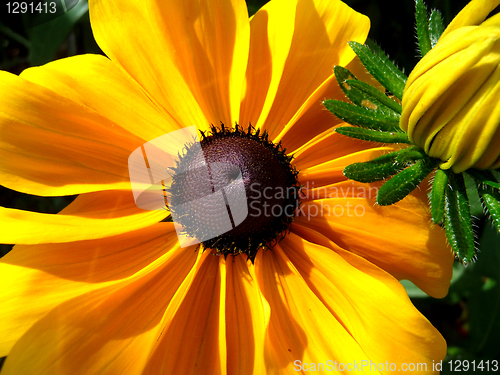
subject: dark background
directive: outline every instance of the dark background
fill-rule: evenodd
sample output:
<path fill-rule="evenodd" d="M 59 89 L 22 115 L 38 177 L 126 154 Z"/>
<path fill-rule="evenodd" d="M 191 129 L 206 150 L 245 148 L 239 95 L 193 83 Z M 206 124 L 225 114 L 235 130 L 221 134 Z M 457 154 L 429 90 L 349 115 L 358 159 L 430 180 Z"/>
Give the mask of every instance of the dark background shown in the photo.
<path fill-rule="evenodd" d="M 443 364 L 443 373 L 467 372 L 463 362 L 451 362 L 455 371 L 450 371 L 450 361 L 469 360 L 469 373 L 474 360 L 477 367 L 483 361 L 484 370 L 475 372 L 486 373 L 486 361 L 500 360 L 500 238 L 486 221 L 474 190 L 469 190 L 478 238 L 479 261 L 465 268 L 459 263 L 455 264 L 455 271 L 450 292 L 446 298 L 438 300 L 429 297 L 409 283 L 404 283 L 414 303 L 440 331 L 448 342 L 448 355 Z M 75 0 L 71 0 L 73 7 L 70 12 L 48 20 L 36 20 L 33 16 L 7 14 L 6 7 L 0 10 L 0 68 L 17 74 L 29 66 L 40 65 L 56 59 L 83 53 L 101 53 L 93 38 L 88 18 L 88 5 L 86 0 L 80 0 L 75 6 Z M 412 0 L 349 0 L 344 1 L 356 10 L 369 16 L 371 24 L 370 38 L 376 41 L 400 67 L 408 74 L 417 61 L 414 15 L 414 4 Z M 0 206 L 55 214 L 68 204 L 75 197 L 63 197 L 43 198 L 20 194 L 0 186 Z M 441 10 L 446 25 L 468 1 L 462 0 L 428 0 L 427 7 Z M 253 13 L 267 1 L 248 0 L 249 12 Z M 0 256 L 9 251 L 12 246 L 0 244 Z"/>

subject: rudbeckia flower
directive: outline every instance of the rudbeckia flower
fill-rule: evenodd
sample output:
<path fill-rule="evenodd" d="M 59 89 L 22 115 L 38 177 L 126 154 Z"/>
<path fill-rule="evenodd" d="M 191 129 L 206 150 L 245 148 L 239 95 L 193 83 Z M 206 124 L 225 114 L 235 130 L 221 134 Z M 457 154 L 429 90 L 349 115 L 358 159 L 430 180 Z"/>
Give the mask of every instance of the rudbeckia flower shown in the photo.
<path fill-rule="evenodd" d="M 441 169 L 451 169 L 457 174 L 470 168 L 485 169 L 496 169 L 500 166 L 500 18 L 498 14 L 485 20 L 489 13 L 500 4 L 499 0 L 473 0 L 458 14 L 446 29 L 435 46 L 419 62 L 411 73 L 405 87 L 400 127 L 406 131 L 411 142 L 423 148 L 428 155 L 442 160 Z"/>
<path fill-rule="evenodd" d="M 398 279 L 409 279 L 431 296 L 442 297 L 448 290 L 453 258 L 446 246 L 442 229 L 431 226 L 424 191 L 418 191 L 393 207 L 374 207 L 376 186 L 347 181 L 341 172 L 346 165 L 388 152 L 389 147 L 369 147 L 363 142 L 344 137 L 331 130 L 336 121 L 320 104 L 325 97 L 343 97 L 333 75 L 333 65 L 343 65 L 364 76 L 347 41 L 365 41 L 369 20 L 337 0 L 272 0 L 249 20 L 244 0 L 133 1 L 89 0 L 90 16 L 96 40 L 107 56 L 81 55 L 27 70 L 19 76 L 0 73 L 0 176 L 3 186 L 25 193 L 43 196 L 79 195 L 71 204 L 56 215 L 1 208 L 1 242 L 17 244 L 1 261 L 0 355 L 7 357 L 1 374 L 245 374 L 288 373 L 331 365 L 344 372 L 362 364 L 385 374 L 412 364 L 429 373 L 436 372 L 432 363 L 445 357 L 446 343 L 439 333 L 413 306 Z M 180 247 L 173 222 L 166 222 L 168 210 L 143 210 L 135 204 L 127 165 L 130 154 L 145 142 L 194 124 L 209 139 L 229 143 L 227 154 L 240 154 L 241 163 L 258 176 L 285 173 L 296 178 L 280 182 L 302 187 L 298 214 L 275 238 L 263 238 L 262 246 L 249 255 L 245 249 L 219 248 L 217 243 Z M 254 221 L 257 229 L 232 233 L 236 242 L 242 235 L 249 242 L 277 223 L 269 222 L 264 228 Z M 248 154 L 264 155 L 259 162 Z M 243 133 L 250 123 L 255 131 Z"/>

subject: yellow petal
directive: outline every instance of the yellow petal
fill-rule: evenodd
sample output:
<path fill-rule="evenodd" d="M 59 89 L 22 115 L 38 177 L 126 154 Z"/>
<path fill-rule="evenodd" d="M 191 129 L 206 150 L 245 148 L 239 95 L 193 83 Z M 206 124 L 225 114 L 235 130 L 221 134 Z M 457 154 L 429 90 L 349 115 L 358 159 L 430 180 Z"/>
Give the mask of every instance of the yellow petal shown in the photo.
<path fill-rule="evenodd" d="M 51 310 L 60 304 L 77 296 L 114 284 L 130 277 L 139 271 L 154 268 L 156 263 L 161 262 L 166 253 L 178 247 L 178 243 L 173 223 L 160 223 L 144 229 L 109 238 L 71 242 L 72 243 L 35 245 L 18 245 L 0 260 L 0 276 L 3 287 L 0 291 L 0 299 L 5 303 L 0 313 L 0 356 L 6 356 L 13 345 L 30 326 Z M 186 248 L 181 250 L 192 252 Z"/>
<path fill-rule="evenodd" d="M 486 52 L 490 50 L 495 43 L 494 39 L 485 34 L 481 39 L 479 34 L 487 33 L 474 33 L 469 30 L 461 29 L 448 37 L 438 48 L 433 48 L 412 72 L 406 85 L 403 100 L 403 111 L 400 123 L 402 128 L 409 134 L 409 139 L 425 148 L 427 153 L 435 135 L 444 125 L 451 118 L 460 110 L 462 104 L 471 96 L 481 83 L 480 78 L 467 81 L 468 90 L 463 90 L 462 85 L 458 96 L 451 91 L 449 97 L 440 98 L 443 94 L 452 89 L 454 84 L 468 71 L 479 62 Z M 441 105 L 435 106 L 437 99 L 444 105 L 452 104 L 444 112 Z M 477 42 L 471 43 L 478 38 Z"/>
<path fill-rule="evenodd" d="M 386 154 L 388 152 L 394 151 L 394 147 L 379 147 L 367 149 L 365 147 L 360 151 L 349 154 L 343 154 L 342 148 L 336 151 L 332 150 L 327 151 L 332 157 L 330 161 L 308 167 L 300 171 L 299 177 L 301 184 L 305 185 L 307 189 L 315 187 L 327 185 L 341 181 L 346 180 L 343 171 L 346 166 L 358 162 L 363 162 L 371 160 L 376 157 Z M 339 144 L 348 143 L 352 143 L 349 138 L 340 135 Z M 308 153 L 315 149 L 314 145 L 311 150 L 307 150 Z M 301 158 L 298 158 L 297 163 L 300 165 Z M 322 156 L 316 155 L 319 159 Z"/>
<path fill-rule="evenodd" d="M 310 106 L 319 104 L 328 85 L 321 85 L 328 79 L 332 79 L 333 67 L 337 65 L 345 66 L 356 56 L 347 43 L 351 41 L 365 42 L 369 28 L 369 19 L 353 10 L 345 4 L 338 0 L 298 0 L 296 12 L 294 32 L 287 60 L 284 67 L 279 86 L 273 105 L 263 126 L 270 133 L 271 139 L 280 139 L 298 119 Z"/>
<path fill-rule="evenodd" d="M 267 373 L 262 359 L 264 352 L 264 343 L 271 313 L 268 304 L 260 290 L 255 273 L 255 268 L 249 261 L 245 262 L 242 256 L 229 257 L 225 265 L 227 269 L 226 314 L 227 358 L 227 370 L 229 374 L 247 375 Z"/>
<path fill-rule="evenodd" d="M 292 373 L 297 360 L 309 363 L 324 362 L 329 359 L 345 363 L 367 359 L 360 346 L 309 287 L 280 245 L 276 245 L 271 251 L 262 251 L 257 254 L 255 261 L 256 274 L 262 292 L 270 306 L 271 315 L 265 343 L 265 352 L 263 360 L 268 373 Z"/>
<path fill-rule="evenodd" d="M 126 0 L 118 3 L 104 0 L 94 0 L 89 2 L 91 21 L 95 37 L 100 47 L 113 61 L 118 63 L 133 77 L 160 106 L 186 126 L 195 125 L 202 127 L 210 123 L 217 124 L 221 121 L 227 124 L 233 124 L 238 118 L 241 95 L 243 88 L 249 45 L 249 21 L 245 2 L 241 0 L 223 0 L 212 2 L 192 0 L 180 2 L 176 0 L 161 1 L 157 0 L 140 1 Z"/>
<path fill-rule="evenodd" d="M 486 81 L 482 85 L 473 95 L 471 99 L 441 131 L 430 149 L 429 154 L 450 155 L 449 159 L 445 157 L 446 162 L 441 166 L 446 169 L 451 165 L 457 174 L 473 166 L 477 168 L 491 168 L 500 156 L 500 149 L 494 146 L 498 139 L 500 120 L 498 102 L 500 94 L 500 69 L 496 60 L 493 72 L 488 69 L 489 74 Z M 477 77 L 480 66 L 475 69 L 475 80 L 480 81 L 481 77 Z M 466 74 L 464 79 L 468 78 Z"/>
<path fill-rule="evenodd" d="M 117 284 L 79 296 L 55 308 L 31 327 L 14 346 L 2 370 L 4 374 L 29 373 L 36 369 L 37 374 L 55 375 L 76 374 L 141 374 L 149 360 L 151 353 L 156 346 L 165 326 L 164 314 L 189 284 L 198 266 L 196 265 L 197 253 L 192 251 L 171 251 L 154 270 L 143 270 L 129 279 Z M 202 257 L 198 257 L 198 264 L 202 261 Z"/>
<path fill-rule="evenodd" d="M 345 125 L 345 123 L 326 110 L 322 102 L 326 99 L 346 100 L 345 95 L 340 88 L 334 75 L 332 67 L 331 75 L 317 88 L 308 101 L 308 105 L 303 107 L 294 116 L 295 122 L 281 133 L 277 138 L 281 138 L 284 145 L 288 151 L 299 149 L 303 147 L 304 143 L 311 140 L 315 137 L 337 125 Z M 366 70 L 357 57 L 356 57 L 345 67 L 350 71 L 359 79 L 376 87 L 380 86 Z M 350 141 L 354 141 L 351 137 Z"/>
<path fill-rule="evenodd" d="M 324 238 L 323 242 L 327 247 L 311 243 L 291 233 L 280 244 L 309 287 L 341 324 L 363 349 L 365 355 L 373 364 L 386 363 L 395 364 L 397 369 L 402 369 L 405 364 L 425 364 L 427 371 L 422 366 L 419 372 L 432 373 L 434 361 L 441 361 L 446 354 L 446 342 L 439 333 L 429 322 L 411 303 L 404 288 L 391 276 L 366 260 L 340 248 Z M 323 235 L 317 233 L 307 233 L 316 238 Z M 304 227 L 300 227 L 302 232 L 312 232 Z M 388 369 L 381 373 L 395 373 Z M 358 362 L 365 358 L 357 358 Z M 369 370 L 368 365 L 364 370 Z"/>
<path fill-rule="evenodd" d="M 459 28 L 466 26 L 472 26 L 481 24 L 485 20 L 489 13 L 495 9 L 500 3 L 500 0 L 472 0 L 466 5 L 450 23 L 445 30 L 441 36 L 441 38 L 447 35 L 451 32 Z"/>
<path fill-rule="evenodd" d="M 204 254 L 205 259 L 200 266 L 189 287 L 179 299 L 175 313 L 169 313 L 169 311 L 165 314 L 166 324 L 159 340 L 152 353 L 144 373 L 153 375 L 166 373 L 179 374 L 226 374 L 226 345 L 225 310 L 226 276 L 225 265 L 219 261 L 219 257 L 213 256 L 208 250 Z"/>
<path fill-rule="evenodd" d="M 367 150 L 367 146 L 366 142 L 352 138 L 349 138 L 338 133 L 333 129 L 328 129 L 307 142 L 303 143 L 301 147 L 289 153 L 294 156 L 293 163 L 299 171 L 314 167 L 332 160 L 343 158 L 353 154 L 360 156 L 362 152 Z"/>
<path fill-rule="evenodd" d="M 81 195 L 60 214 L 45 214 L 0 207 L 0 221 L 3 229 L 0 234 L 0 243 L 23 244 L 58 243 L 103 238 L 147 227 L 160 221 L 169 215 L 166 211 L 161 210 L 155 211 L 147 211 L 139 209 L 135 204 L 131 191 L 108 191 Z"/>
<path fill-rule="evenodd" d="M 498 26 L 496 27 L 500 26 L 500 14 L 498 13 L 490 17 L 483 22 L 481 23 L 481 27 Z"/>
<path fill-rule="evenodd" d="M 250 20 L 250 48 L 248 65 L 246 75 L 246 90 L 243 94 L 239 123 L 244 126 L 251 124 L 258 128 L 262 127 L 273 104 L 282 76 L 284 66 L 289 54 L 294 30 L 295 16 L 297 0 L 273 0 L 264 5 Z"/>
<path fill-rule="evenodd" d="M 449 71 L 451 78 L 459 77 L 461 72 L 472 66 L 484 56 L 492 47 L 498 34 L 498 29 L 495 27 L 477 27 L 469 26 L 458 29 L 452 33 L 448 34 L 446 38 L 441 38 L 437 46 L 429 51 L 425 58 L 420 60 L 409 76 L 406 87 L 410 86 L 424 74 L 440 63 L 444 62 L 451 57 L 455 57 L 460 64 L 457 68 Z M 468 58 L 463 62 L 457 57 Z M 434 83 L 439 84 L 439 82 Z"/>
<path fill-rule="evenodd" d="M 374 194 L 370 190 L 371 186 L 376 190 L 379 185 L 362 184 L 351 181 L 346 181 L 331 186 L 327 189 L 318 189 L 319 194 L 314 195 L 315 200 L 305 201 L 302 207 L 301 216 L 295 219 L 298 224 L 322 233 L 336 244 L 365 258 L 388 272 L 398 279 L 407 279 L 413 282 L 429 295 L 438 298 L 444 297 L 448 290 L 452 270 L 453 256 L 446 244 L 444 232 L 439 226 L 431 227 L 425 191 L 416 191 L 397 204 L 385 207 L 376 206 Z M 325 195 L 330 198 L 322 199 Z"/>
<path fill-rule="evenodd" d="M 146 142 L 184 126 L 179 120 L 172 117 L 153 102 L 145 93 L 138 83 L 116 64 L 104 56 L 87 54 L 55 61 L 40 67 L 30 68 L 22 72 L 21 77 L 51 90 L 83 106 L 88 107 Z"/>
<path fill-rule="evenodd" d="M 142 140 L 94 111 L 41 86 L 5 72 L 0 72 L 0 84 L 3 88 L 2 98 L 0 106 L 0 179 L 2 184 L 9 188 L 30 194 L 41 195 L 65 195 L 111 189 L 131 189 L 128 173 L 128 158 L 131 152 L 142 144 Z"/>

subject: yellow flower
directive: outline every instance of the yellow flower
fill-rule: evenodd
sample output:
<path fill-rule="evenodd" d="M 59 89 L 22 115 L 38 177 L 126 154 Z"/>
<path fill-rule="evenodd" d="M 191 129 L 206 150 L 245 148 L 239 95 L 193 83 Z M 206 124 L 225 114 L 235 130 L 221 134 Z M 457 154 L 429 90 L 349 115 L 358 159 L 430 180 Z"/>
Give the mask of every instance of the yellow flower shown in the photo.
<path fill-rule="evenodd" d="M 410 279 L 431 296 L 442 297 L 448 290 L 453 260 L 440 227 L 430 228 L 425 192 L 419 191 L 392 207 L 375 207 L 376 186 L 347 181 L 341 172 L 346 165 L 386 153 L 389 147 L 368 148 L 365 142 L 345 138 L 331 130 L 336 121 L 319 105 L 325 97 L 343 97 L 332 73 L 333 65 L 344 65 L 362 77 L 362 70 L 346 42 L 365 40 L 369 27 L 368 19 L 336 0 L 273 0 L 249 20 L 244 0 L 120 0 L 90 0 L 89 7 L 95 38 L 108 57 L 84 54 L 27 70 L 18 76 L 0 72 L 0 181 L 8 188 L 40 196 L 80 195 L 58 215 L 0 208 L 1 242 L 18 244 L 0 262 L 0 356 L 8 356 L 1 374 L 243 374 L 294 373 L 298 366 L 308 370 L 313 363 L 335 366 L 370 363 L 386 374 L 406 363 L 426 365 L 426 372 L 433 373 L 432 363 L 443 358 L 447 348 L 443 338 L 411 303 L 397 279 Z M 251 124 L 287 149 L 304 190 L 301 211 L 281 241 L 273 241 L 267 250 L 259 249 L 252 264 L 245 255 L 214 256 L 215 250 L 179 246 L 173 223 L 165 222 L 168 211 L 145 211 L 136 206 L 129 181 L 127 158 L 135 149 L 157 137 L 194 124 L 202 131 L 220 124 Z"/>
<path fill-rule="evenodd" d="M 500 18 L 498 14 L 485 20 L 489 13 L 500 4 L 499 0 L 473 0 L 459 13 L 446 29 L 435 46 L 419 62 L 411 73 L 405 87 L 403 98 L 403 108 L 400 125 L 403 130 L 407 131 L 410 141 L 423 148 L 428 155 L 442 160 L 441 169 L 452 169 L 456 174 L 470 168 L 487 169 L 500 168 Z"/>

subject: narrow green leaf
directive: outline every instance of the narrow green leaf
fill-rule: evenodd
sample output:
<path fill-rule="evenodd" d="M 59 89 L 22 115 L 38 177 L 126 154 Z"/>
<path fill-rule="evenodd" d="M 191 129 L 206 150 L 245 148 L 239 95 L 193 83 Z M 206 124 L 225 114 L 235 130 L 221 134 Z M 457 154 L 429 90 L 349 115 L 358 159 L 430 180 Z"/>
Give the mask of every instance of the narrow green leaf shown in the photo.
<path fill-rule="evenodd" d="M 0 21 L 0 34 L 2 34 L 15 41 L 21 44 L 28 49 L 32 47 L 29 41 L 19 34 L 15 32 L 5 25 Z"/>
<path fill-rule="evenodd" d="M 471 261 L 475 260 L 476 252 L 468 198 L 466 192 L 464 180 L 462 174 L 457 174 L 449 173 L 449 183 L 446 187 L 446 201 L 444 227 L 449 242 L 457 258 L 466 265 Z"/>
<path fill-rule="evenodd" d="M 356 42 L 351 41 L 349 44 L 369 72 L 388 90 L 401 100 L 402 98 L 403 92 L 407 77 L 393 64 L 387 56 L 383 58 L 377 55 L 366 46 Z"/>
<path fill-rule="evenodd" d="M 467 173 L 462 173 L 463 176 L 469 202 L 469 209 L 471 213 L 471 217 L 478 217 L 483 215 L 484 211 L 484 207 L 478 192 L 476 180 Z"/>
<path fill-rule="evenodd" d="M 368 38 L 365 43 L 365 47 L 366 45 L 371 51 L 374 54 L 382 60 L 388 62 L 388 63 L 392 63 L 385 52 L 379 45 L 377 42 L 369 38 Z"/>
<path fill-rule="evenodd" d="M 431 43 L 431 48 L 433 48 L 437 43 L 440 37 L 444 31 L 444 23 L 440 13 L 438 10 L 432 10 L 431 14 L 429 18 L 429 36 Z"/>
<path fill-rule="evenodd" d="M 432 183 L 431 198 L 430 202 L 431 206 L 432 221 L 436 224 L 442 224 L 444 219 L 445 207 L 445 195 L 446 187 L 448 183 L 448 173 L 450 172 L 438 168 L 435 175 Z"/>
<path fill-rule="evenodd" d="M 347 69 L 341 66 L 334 66 L 334 72 L 335 76 L 340 87 L 344 93 L 353 103 L 357 105 L 361 105 L 361 101 L 363 100 L 363 94 L 358 90 L 354 90 L 349 86 L 344 83 L 348 80 L 357 80 L 357 78 Z"/>
<path fill-rule="evenodd" d="M 424 150 L 417 146 L 411 146 L 396 152 L 397 156 L 395 162 L 400 163 L 412 163 L 412 164 L 417 160 L 423 159 L 428 157 L 427 156 Z"/>
<path fill-rule="evenodd" d="M 364 100 L 368 100 L 373 103 L 379 106 L 383 106 L 382 111 L 386 108 L 390 110 L 396 114 L 401 114 L 402 108 L 401 104 L 393 100 L 373 86 L 361 81 L 357 80 L 346 80 L 345 83 L 348 87 L 354 88 L 358 90 L 364 94 Z M 364 105 L 361 102 L 360 105 Z"/>
<path fill-rule="evenodd" d="M 493 224 L 498 232 L 500 233 L 500 190 L 485 185 L 481 183 L 477 183 L 479 194 Z"/>
<path fill-rule="evenodd" d="M 368 183 L 383 180 L 397 173 L 406 167 L 408 164 L 401 164 L 396 162 L 398 152 L 393 152 L 381 156 L 367 162 L 355 163 L 345 167 L 343 173 L 348 178 L 356 181 Z"/>
<path fill-rule="evenodd" d="M 353 138 L 376 142 L 389 143 L 410 143 L 405 132 L 388 132 L 357 127 L 342 127 L 334 129 L 339 133 Z"/>
<path fill-rule="evenodd" d="M 364 82 L 360 81 L 346 68 L 339 66 L 334 66 L 334 72 L 339 85 L 345 94 L 354 104 L 376 110 L 377 111 L 391 115 L 396 118 L 401 113 L 402 109 L 400 104 L 390 98 L 373 86 Z"/>
<path fill-rule="evenodd" d="M 377 195 L 377 203 L 382 206 L 390 205 L 396 203 L 408 195 L 437 167 L 438 163 L 435 159 L 428 158 L 426 159 L 418 160 L 415 164 L 405 169 L 393 177 L 380 188 Z"/>
<path fill-rule="evenodd" d="M 328 99 L 323 102 L 324 106 L 337 117 L 350 124 L 369 128 L 371 129 L 384 130 L 396 132 L 400 132 L 399 125 L 399 118 L 364 107 L 360 107 L 341 101 Z"/>
<path fill-rule="evenodd" d="M 365 44 L 371 52 L 381 60 L 385 65 L 389 67 L 393 74 L 395 74 L 398 78 L 402 80 L 406 83 L 407 77 L 395 64 L 376 42 L 370 39 L 367 39 Z"/>
<path fill-rule="evenodd" d="M 470 169 L 466 171 L 470 175 L 477 181 L 475 182 L 480 182 L 487 185 L 497 189 L 500 189 L 500 183 L 498 183 L 495 177 L 491 171 L 481 170 Z"/>
<path fill-rule="evenodd" d="M 420 53 L 422 57 L 430 51 L 431 47 L 431 42 L 429 32 L 429 28 L 427 8 L 423 1 L 424 0 L 416 0 L 415 3 L 416 20 L 416 24 L 417 36 Z"/>
<path fill-rule="evenodd" d="M 371 182 L 383 180 L 397 173 L 407 167 L 410 163 L 414 163 L 416 159 L 423 158 L 421 153 L 416 151 L 417 146 L 412 146 L 377 157 L 367 162 L 357 163 L 352 164 L 346 167 L 343 172 L 346 177 L 361 182 Z M 413 156 L 418 156 L 414 160 Z M 423 157 L 427 157 L 424 153 Z"/>

